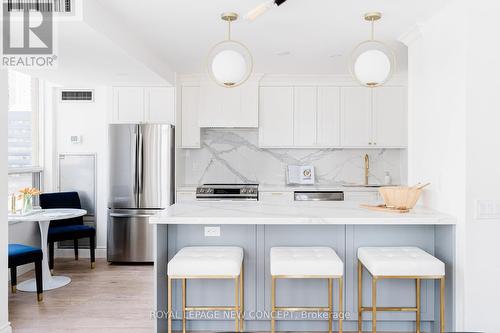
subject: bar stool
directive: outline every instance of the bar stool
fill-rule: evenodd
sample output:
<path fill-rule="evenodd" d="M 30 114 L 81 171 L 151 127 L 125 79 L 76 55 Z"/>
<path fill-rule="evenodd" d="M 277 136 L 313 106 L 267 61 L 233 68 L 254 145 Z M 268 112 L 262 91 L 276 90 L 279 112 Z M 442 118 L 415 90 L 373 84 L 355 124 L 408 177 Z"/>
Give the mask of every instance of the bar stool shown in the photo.
<path fill-rule="evenodd" d="M 329 324 L 329 332 L 332 332 L 333 303 L 332 299 L 333 279 L 338 279 L 339 301 L 339 332 L 342 332 L 343 321 L 341 312 L 343 311 L 343 263 L 334 250 L 328 247 L 273 247 L 270 252 L 270 268 L 272 281 L 271 288 L 271 303 L 272 307 L 271 320 L 271 332 L 275 332 L 276 321 L 275 314 L 276 311 L 288 311 L 292 312 L 307 311 L 317 311 L 328 312 Z M 328 307 L 292 307 L 276 306 L 276 279 L 328 279 Z"/>
<path fill-rule="evenodd" d="M 240 332 L 243 328 L 244 299 L 243 262 L 244 253 L 242 248 L 238 247 L 184 247 L 170 261 L 167 266 L 168 282 L 168 333 L 172 333 L 172 292 L 173 280 L 182 280 L 182 325 L 183 333 L 186 333 L 186 311 L 202 311 L 206 310 L 219 311 L 235 311 L 235 331 Z M 188 279 L 233 279 L 235 284 L 235 305 L 226 307 L 202 306 L 188 307 L 186 304 L 186 291 Z"/>
<path fill-rule="evenodd" d="M 436 279 L 440 280 L 440 332 L 444 332 L 445 325 L 444 316 L 445 267 L 443 262 L 419 248 L 415 247 L 363 247 L 358 249 L 358 332 L 362 332 L 362 313 L 367 311 L 372 312 L 372 332 L 376 333 L 376 315 L 377 311 L 410 311 L 416 313 L 416 332 L 420 333 L 420 320 L 421 308 L 420 299 L 421 289 L 420 285 L 422 279 Z M 416 279 L 416 307 L 377 307 L 376 304 L 377 293 L 376 289 L 377 285 L 377 281 L 383 279 Z M 362 304 L 362 279 L 363 267 L 366 268 L 372 277 L 372 307 L 364 307 Z"/>

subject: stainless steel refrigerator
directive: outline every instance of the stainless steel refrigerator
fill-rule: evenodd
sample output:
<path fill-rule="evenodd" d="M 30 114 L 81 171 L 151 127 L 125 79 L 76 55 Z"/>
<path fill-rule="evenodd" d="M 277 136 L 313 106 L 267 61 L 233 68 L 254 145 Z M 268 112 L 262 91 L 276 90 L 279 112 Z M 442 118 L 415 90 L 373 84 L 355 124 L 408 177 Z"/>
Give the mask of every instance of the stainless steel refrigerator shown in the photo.
<path fill-rule="evenodd" d="M 174 191 L 175 130 L 173 126 L 156 124 L 114 124 L 109 127 L 110 159 L 109 167 L 110 185 L 108 208 L 107 257 L 109 262 L 153 262 L 153 239 L 154 227 L 149 224 L 149 217 L 164 209 L 173 203 Z"/>

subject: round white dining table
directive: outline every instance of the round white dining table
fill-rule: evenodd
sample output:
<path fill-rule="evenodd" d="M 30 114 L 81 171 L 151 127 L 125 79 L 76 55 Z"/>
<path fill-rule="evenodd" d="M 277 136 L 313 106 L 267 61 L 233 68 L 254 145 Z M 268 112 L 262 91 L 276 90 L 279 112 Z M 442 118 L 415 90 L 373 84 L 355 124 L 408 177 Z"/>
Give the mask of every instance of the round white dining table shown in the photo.
<path fill-rule="evenodd" d="M 48 248 L 47 250 L 48 233 L 50 221 L 69 219 L 86 215 L 88 211 L 81 209 L 43 209 L 33 211 L 32 214 L 26 215 L 9 215 L 8 218 L 9 223 L 33 222 L 37 222 L 40 228 L 41 244 L 43 255 L 42 268 L 43 290 L 45 291 L 63 287 L 71 282 L 71 278 L 64 276 L 52 276 L 48 263 Z M 31 279 L 17 284 L 17 289 L 21 291 L 32 292 L 36 292 L 36 279 Z"/>

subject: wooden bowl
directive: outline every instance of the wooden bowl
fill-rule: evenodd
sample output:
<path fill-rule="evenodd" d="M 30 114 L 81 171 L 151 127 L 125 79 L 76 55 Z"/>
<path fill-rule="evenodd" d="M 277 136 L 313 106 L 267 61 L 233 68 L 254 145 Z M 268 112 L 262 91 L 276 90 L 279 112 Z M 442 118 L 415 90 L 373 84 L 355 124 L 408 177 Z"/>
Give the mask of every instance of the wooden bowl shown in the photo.
<path fill-rule="evenodd" d="M 384 201 L 385 205 L 389 208 L 404 210 L 407 209 L 412 209 L 416 204 L 422 192 L 422 188 L 415 187 L 399 186 L 390 186 L 386 187 L 380 187 L 379 191 Z"/>

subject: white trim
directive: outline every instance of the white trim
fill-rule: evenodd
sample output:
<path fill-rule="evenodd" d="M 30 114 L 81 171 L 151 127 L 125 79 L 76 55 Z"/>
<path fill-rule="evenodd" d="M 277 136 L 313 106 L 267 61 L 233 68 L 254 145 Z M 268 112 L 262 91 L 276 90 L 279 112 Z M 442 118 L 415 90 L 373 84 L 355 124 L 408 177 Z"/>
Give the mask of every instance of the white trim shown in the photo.
<path fill-rule="evenodd" d="M 35 166 L 31 167 L 8 168 L 8 173 L 9 175 L 14 174 L 33 173 L 38 173 L 43 172 L 43 168 L 38 166 Z"/>
<path fill-rule="evenodd" d="M 398 40 L 407 46 L 411 46 L 415 41 L 422 37 L 422 32 L 423 24 L 419 23 L 417 23 L 409 29 L 398 38 Z"/>
<path fill-rule="evenodd" d="M 71 249 L 60 249 L 58 248 L 54 250 L 54 257 L 57 258 L 74 258 L 74 249 L 70 248 Z M 106 259 L 107 257 L 107 253 L 106 248 L 104 248 L 98 247 L 100 248 L 96 248 L 95 257 L 101 259 Z M 90 250 L 88 249 L 79 249 L 79 258 L 90 258 Z"/>
<path fill-rule="evenodd" d="M 30 263 L 25 265 L 19 266 L 17 268 L 17 276 L 20 276 L 35 269 L 34 263 Z M 9 273 L 8 279 L 9 283 L 11 280 L 10 275 Z"/>
<path fill-rule="evenodd" d="M 0 327 L 0 333 L 12 333 L 12 328 L 9 321 L 8 323 L 7 321 L 7 323 L 3 325 L 5 326 Z"/>
<path fill-rule="evenodd" d="M 260 87 L 275 86 L 335 86 L 344 87 L 353 86 L 357 87 L 361 85 L 349 75 L 296 75 L 274 74 L 253 74 L 249 80 L 257 80 Z M 202 74 L 182 74 L 178 76 L 178 81 L 181 86 L 200 86 L 200 82 L 205 81 L 206 75 Z M 407 86 L 407 73 L 397 73 L 383 86 Z"/>

